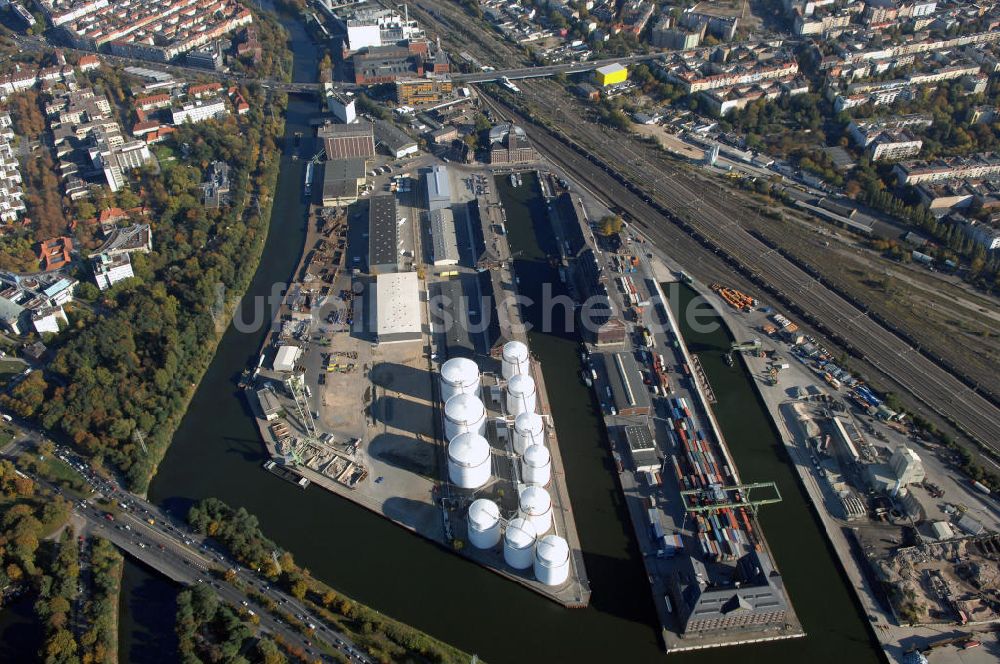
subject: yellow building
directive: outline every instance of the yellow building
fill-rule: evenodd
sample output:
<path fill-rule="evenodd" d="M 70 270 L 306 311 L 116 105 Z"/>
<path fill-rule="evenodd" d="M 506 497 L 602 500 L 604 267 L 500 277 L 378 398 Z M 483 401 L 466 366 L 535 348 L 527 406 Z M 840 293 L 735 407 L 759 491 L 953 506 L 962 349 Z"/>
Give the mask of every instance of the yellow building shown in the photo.
<path fill-rule="evenodd" d="M 596 77 L 598 84 L 604 87 L 621 83 L 627 80 L 628 76 L 628 72 L 625 67 L 618 63 L 614 63 L 596 69 Z"/>
<path fill-rule="evenodd" d="M 428 103 L 438 103 L 451 98 L 453 93 L 453 86 L 450 77 L 444 76 L 430 76 L 426 78 L 403 79 L 396 81 L 396 100 L 399 104 L 416 106 Z"/>

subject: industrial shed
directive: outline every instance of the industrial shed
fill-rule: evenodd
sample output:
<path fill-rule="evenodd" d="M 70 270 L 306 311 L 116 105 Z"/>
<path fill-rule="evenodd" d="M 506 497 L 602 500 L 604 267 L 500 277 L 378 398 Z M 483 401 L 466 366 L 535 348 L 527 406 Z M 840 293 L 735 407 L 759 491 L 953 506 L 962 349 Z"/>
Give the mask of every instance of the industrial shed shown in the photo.
<path fill-rule="evenodd" d="M 272 368 L 276 371 L 292 371 L 298 358 L 301 354 L 301 350 L 298 346 L 284 345 L 279 348 L 273 361 Z"/>
<path fill-rule="evenodd" d="M 452 211 L 448 208 L 433 209 L 429 214 L 430 230 L 432 240 L 433 260 L 433 266 L 446 266 L 457 265 L 459 261 L 459 256 L 454 218 Z"/>
<path fill-rule="evenodd" d="M 619 353 L 603 353 L 595 355 L 599 360 L 603 370 L 605 390 L 602 396 L 610 399 L 618 415 L 634 416 L 651 414 L 651 403 L 648 391 L 642 380 L 640 370 L 632 354 L 627 352 Z"/>
<path fill-rule="evenodd" d="M 416 341 L 421 340 L 421 327 L 419 285 L 418 276 L 413 272 L 379 274 L 376 279 L 376 330 L 379 344 L 388 343 Z"/>
<path fill-rule="evenodd" d="M 378 273 L 395 272 L 398 264 L 398 231 L 395 198 L 391 195 L 380 195 L 370 199 L 369 222 L 369 272 Z"/>
<path fill-rule="evenodd" d="M 656 444 L 648 426 L 644 425 L 629 425 L 624 427 L 624 435 L 634 465 L 637 471 L 657 471 L 660 466 L 660 460 L 656 450 Z"/>
<path fill-rule="evenodd" d="M 324 174 L 322 194 L 322 203 L 324 207 L 332 207 L 349 205 L 357 201 L 359 196 L 359 189 L 364 186 L 366 179 L 366 158 L 356 157 L 355 158 L 339 159 L 327 161 L 324 168 Z"/>
<path fill-rule="evenodd" d="M 438 164 L 433 166 L 430 171 L 425 174 L 425 183 L 427 206 L 430 211 L 451 207 L 451 190 L 447 167 Z"/>

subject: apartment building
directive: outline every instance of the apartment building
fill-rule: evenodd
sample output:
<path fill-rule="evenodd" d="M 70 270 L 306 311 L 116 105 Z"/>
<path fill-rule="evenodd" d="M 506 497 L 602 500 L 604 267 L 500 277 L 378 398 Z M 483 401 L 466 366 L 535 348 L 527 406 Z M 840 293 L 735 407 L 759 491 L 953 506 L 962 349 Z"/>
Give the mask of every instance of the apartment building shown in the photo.
<path fill-rule="evenodd" d="M 948 180 L 994 178 L 1000 175 L 1000 155 L 993 153 L 981 153 L 974 155 L 929 161 L 911 161 L 898 164 L 894 167 L 893 171 L 901 185 L 914 185 L 927 182 L 936 182 Z"/>

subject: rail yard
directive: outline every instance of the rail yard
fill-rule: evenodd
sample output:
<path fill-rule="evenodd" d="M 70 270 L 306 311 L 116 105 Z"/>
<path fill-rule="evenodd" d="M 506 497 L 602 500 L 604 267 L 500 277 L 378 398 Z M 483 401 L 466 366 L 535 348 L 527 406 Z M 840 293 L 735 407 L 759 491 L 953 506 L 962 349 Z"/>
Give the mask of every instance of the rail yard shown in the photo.
<path fill-rule="evenodd" d="M 513 109 L 494 99 L 489 104 L 522 124 L 540 151 L 590 189 L 600 193 L 637 221 L 652 240 L 674 248 L 673 253 L 698 276 L 715 280 L 723 261 L 759 287 L 763 287 L 819 331 L 828 334 L 874 368 L 918 398 L 925 407 L 959 427 L 993 453 L 998 452 L 994 441 L 1000 439 L 1000 411 L 992 400 L 974 390 L 868 314 L 810 273 L 748 232 L 725 211 L 729 203 L 724 193 L 700 184 L 678 169 L 668 177 L 660 177 L 640 152 L 633 152 L 623 140 L 612 144 L 599 127 L 579 120 L 571 130 L 586 136 L 587 146 L 528 121 Z"/>

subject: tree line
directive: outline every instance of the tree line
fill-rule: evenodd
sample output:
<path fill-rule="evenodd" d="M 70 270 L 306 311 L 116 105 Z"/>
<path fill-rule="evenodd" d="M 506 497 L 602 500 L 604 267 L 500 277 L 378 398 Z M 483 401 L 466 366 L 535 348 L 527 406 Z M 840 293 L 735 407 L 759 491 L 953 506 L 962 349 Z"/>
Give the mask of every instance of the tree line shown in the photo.
<path fill-rule="evenodd" d="M 197 532 L 216 538 L 243 565 L 260 572 L 300 600 L 306 602 L 334 628 L 346 633 L 376 661 L 387 663 L 401 661 L 452 663 L 458 664 L 470 660 L 468 655 L 410 626 L 392 619 L 337 592 L 312 576 L 308 570 L 298 566 L 289 552 L 282 550 L 262 532 L 257 518 L 242 508 L 233 508 L 217 498 L 207 498 L 194 505 L 189 511 L 188 521 Z"/>

